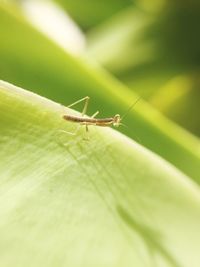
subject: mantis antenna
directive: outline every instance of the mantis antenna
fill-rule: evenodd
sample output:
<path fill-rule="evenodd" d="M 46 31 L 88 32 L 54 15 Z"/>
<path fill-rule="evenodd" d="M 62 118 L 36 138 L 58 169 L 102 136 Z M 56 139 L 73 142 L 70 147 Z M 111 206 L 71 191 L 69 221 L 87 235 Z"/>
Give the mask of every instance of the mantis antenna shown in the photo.
<path fill-rule="evenodd" d="M 138 97 L 136 101 L 130 106 L 121 118 L 121 120 L 126 116 L 137 103 L 141 98 L 142 97 Z"/>

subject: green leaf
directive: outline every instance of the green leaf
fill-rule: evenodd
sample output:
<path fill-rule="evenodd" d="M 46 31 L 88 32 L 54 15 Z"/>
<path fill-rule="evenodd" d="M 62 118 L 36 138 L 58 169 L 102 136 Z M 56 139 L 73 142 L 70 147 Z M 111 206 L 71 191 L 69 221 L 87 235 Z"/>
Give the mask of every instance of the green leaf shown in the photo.
<path fill-rule="evenodd" d="M 199 92 L 200 83 L 197 77 L 199 75 L 197 74 L 190 75 L 186 75 L 175 77 L 157 91 L 149 100 L 156 108 L 171 119 L 198 136 L 200 135 L 200 117 L 196 115 L 199 113 L 199 108 L 200 90 Z"/>
<path fill-rule="evenodd" d="M 17 8 L 7 6 L 2 4 L 0 7 L 0 35 L 3 39 L 0 43 L 0 74 L 3 79 L 29 89 L 39 94 L 61 103 L 66 104 L 70 104 L 80 98 L 89 95 L 92 100 L 90 104 L 89 115 L 99 110 L 102 117 L 107 116 L 112 116 L 117 113 L 123 115 L 129 106 L 137 99 L 136 95 L 106 72 L 85 60 L 71 56 L 32 27 L 21 14 Z M 123 131 L 132 138 L 141 140 L 142 144 L 168 160 L 182 171 L 199 183 L 200 179 L 200 148 L 199 140 L 167 120 L 158 112 L 141 100 L 123 121 L 129 128 Z M 124 129 L 121 126 L 120 130 Z"/>
<path fill-rule="evenodd" d="M 96 0 L 85 0 L 83 5 L 82 0 L 75 0 L 77 1 L 71 0 L 56 0 L 59 4 L 63 6 L 66 10 L 80 25 L 83 29 L 87 29 L 92 27 L 97 24 L 103 21 L 110 16 L 115 13 L 127 6 L 132 4 L 132 0 L 100 0 L 102 1 Z"/>
<path fill-rule="evenodd" d="M 81 129 L 75 137 L 65 134 L 59 130 L 73 131 L 74 125 L 62 119 L 63 114 L 74 112 L 60 105 L 4 82 L 0 82 L 0 138 L 1 142 L 0 159 L 0 237 L 0 265 L 8 267 L 41 266 L 51 267 L 64 266 L 95 266 L 100 267 L 135 266 L 140 267 L 155 266 L 198 267 L 200 260 L 199 252 L 200 240 L 200 203 L 199 190 L 196 185 L 187 177 L 161 158 L 114 130 L 95 127 L 90 127 L 90 140 L 86 142 L 83 138 L 85 129 Z"/>

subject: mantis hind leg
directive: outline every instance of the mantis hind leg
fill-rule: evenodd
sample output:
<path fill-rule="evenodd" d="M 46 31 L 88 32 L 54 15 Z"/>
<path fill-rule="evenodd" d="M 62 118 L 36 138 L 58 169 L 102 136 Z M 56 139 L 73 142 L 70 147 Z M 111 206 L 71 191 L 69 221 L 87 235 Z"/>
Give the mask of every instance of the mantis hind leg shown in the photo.
<path fill-rule="evenodd" d="M 91 99 L 87 96 L 83 98 L 67 106 L 67 107 L 71 108 L 70 107 L 76 106 L 75 105 L 80 103 L 84 101 L 85 101 L 85 102 L 82 112 L 82 116 L 83 118 L 86 114 L 89 102 L 89 99 Z M 80 128 L 81 125 L 80 124 L 74 132 L 70 132 L 62 130 L 61 131 L 71 135 L 74 135 L 75 136 Z M 83 138 L 83 139 L 88 141 L 89 139 L 89 131 L 88 124 L 85 124 L 86 130 L 86 137 Z M 90 117 L 93 118 L 99 114 L 99 111 L 96 112 Z"/>
<path fill-rule="evenodd" d="M 80 99 L 81 100 L 76 101 L 73 103 L 67 106 L 69 108 L 74 106 L 84 101 L 85 101 L 84 106 L 82 112 L 82 116 L 83 118 L 85 114 L 86 114 L 89 102 L 90 97 L 88 96 L 85 97 Z M 75 131 L 71 132 L 65 131 L 66 130 L 61 130 L 61 132 L 63 132 L 67 134 L 75 136 L 78 132 L 81 126 L 82 125 L 78 125 L 78 126 Z"/>
<path fill-rule="evenodd" d="M 69 108 L 75 106 L 75 105 L 80 103 L 84 101 L 85 101 L 84 106 L 82 112 L 82 116 L 84 116 L 86 114 L 89 102 L 89 98 L 90 100 L 89 96 L 87 96 L 83 98 L 67 106 Z"/>

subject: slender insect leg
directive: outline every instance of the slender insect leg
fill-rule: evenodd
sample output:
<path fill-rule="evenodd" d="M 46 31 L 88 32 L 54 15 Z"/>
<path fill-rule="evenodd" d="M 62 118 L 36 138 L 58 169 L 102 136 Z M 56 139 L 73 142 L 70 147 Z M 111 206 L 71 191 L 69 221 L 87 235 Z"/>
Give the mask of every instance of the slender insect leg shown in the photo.
<path fill-rule="evenodd" d="M 67 106 L 67 107 L 71 108 L 70 107 L 74 106 L 79 103 L 85 101 L 84 107 L 82 112 L 82 116 L 84 116 L 86 113 L 88 105 L 89 99 L 89 97 L 87 96 L 83 98 Z M 62 131 L 72 135 L 76 135 L 78 131 L 79 130 L 81 125 L 79 125 L 74 132 L 70 132 L 64 131 Z"/>
<path fill-rule="evenodd" d="M 89 141 L 89 131 L 88 124 L 84 125 L 86 126 L 86 137 L 85 135 L 84 140 Z"/>
<path fill-rule="evenodd" d="M 67 134 L 68 135 L 75 136 L 80 128 L 80 125 L 78 125 L 77 129 L 73 132 L 65 131 L 67 130 L 60 130 L 60 129 L 58 130 L 56 136 L 57 134 L 57 139 L 59 144 L 65 147 L 68 145 L 68 140 L 66 143 L 66 137 L 63 137 Z M 63 136 L 62 134 L 63 132 Z"/>
<path fill-rule="evenodd" d="M 75 131 L 74 132 L 70 132 L 63 130 L 59 130 L 59 131 L 70 135 L 74 135 L 72 136 L 76 135 L 79 130 L 81 125 L 78 125 Z"/>
<path fill-rule="evenodd" d="M 91 118 L 95 118 L 99 113 L 99 111 L 96 111 L 91 117 Z"/>
<path fill-rule="evenodd" d="M 83 98 L 67 106 L 67 107 L 71 107 L 83 101 L 85 101 L 84 107 L 82 112 L 82 116 L 84 116 L 86 114 L 89 101 L 89 97 L 87 96 Z"/>
<path fill-rule="evenodd" d="M 84 107 L 82 112 L 82 116 L 84 116 L 86 114 L 89 102 L 89 97 L 85 97 L 85 102 Z"/>
<path fill-rule="evenodd" d="M 88 124 L 85 124 L 86 128 L 86 137 L 84 137 L 84 140 L 89 141 L 89 128 Z M 93 118 L 98 114 L 99 114 L 99 111 L 97 111 L 90 117 Z"/>
<path fill-rule="evenodd" d="M 89 99 L 91 99 L 87 96 L 69 105 L 68 107 L 71 107 L 83 101 L 85 101 L 85 102 L 82 112 L 82 116 L 83 118 L 85 114 L 86 114 L 89 102 Z M 89 129 L 88 131 L 88 124 L 85 124 L 86 128 L 86 133 L 87 137 L 83 138 L 86 140 L 89 140 L 88 133 Z M 72 135 L 76 135 L 76 134 L 78 131 L 81 125 L 81 123 L 77 128 L 74 133 L 66 132 L 66 131 L 64 132 L 68 133 Z M 93 118 L 99 113 L 98 111 L 92 115 L 92 119 Z"/>

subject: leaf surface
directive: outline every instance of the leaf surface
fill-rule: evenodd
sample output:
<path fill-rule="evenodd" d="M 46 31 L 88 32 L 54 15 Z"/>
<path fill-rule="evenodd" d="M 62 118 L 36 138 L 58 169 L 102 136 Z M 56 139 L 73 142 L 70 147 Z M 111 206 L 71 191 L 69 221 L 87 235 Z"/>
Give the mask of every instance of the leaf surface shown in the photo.
<path fill-rule="evenodd" d="M 82 140 L 86 130 L 81 128 L 77 135 L 73 137 L 60 131 L 71 131 L 75 128 L 74 124 L 63 120 L 62 116 L 66 113 L 75 114 L 72 110 L 67 109 L 60 105 L 4 82 L 0 82 L 0 89 L 0 140 L 1 144 L 0 159 L 0 265 L 8 267 L 37 266 L 55 267 L 60 266 L 114 267 L 121 266 L 149 267 L 154 266 L 198 267 L 200 260 L 199 252 L 200 240 L 200 203 L 199 190 L 195 183 L 167 162 L 123 135 L 111 129 L 90 127 L 90 141 Z"/>

